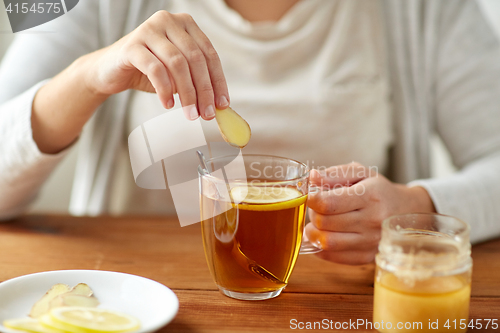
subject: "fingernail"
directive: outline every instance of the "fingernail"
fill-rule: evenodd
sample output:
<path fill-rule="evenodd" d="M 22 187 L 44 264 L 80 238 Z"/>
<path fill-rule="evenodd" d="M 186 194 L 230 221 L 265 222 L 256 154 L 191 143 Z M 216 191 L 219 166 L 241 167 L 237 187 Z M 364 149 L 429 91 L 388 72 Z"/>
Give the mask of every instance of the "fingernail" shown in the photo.
<path fill-rule="evenodd" d="M 191 120 L 196 120 L 199 116 L 196 106 L 192 105 L 189 110 L 189 115 Z"/>
<path fill-rule="evenodd" d="M 206 109 L 205 114 L 206 118 L 210 118 L 210 119 L 214 117 L 215 115 L 215 110 L 213 106 L 214 105 L 209 105 Z"/>
<path fill-rule="evenodd" d="M 174 104 L 174 100 L 172 99 L 170 99 L 167 103 L 167 109 L 169 109 L 173 108 Z"/>
<path fill-rule="evenodd" d="M 224 96 L 221 96 L 219 102 L 220 102 L 220 106 L 223 107 L 228 107 L 229 105 L 228 99 Z"/>

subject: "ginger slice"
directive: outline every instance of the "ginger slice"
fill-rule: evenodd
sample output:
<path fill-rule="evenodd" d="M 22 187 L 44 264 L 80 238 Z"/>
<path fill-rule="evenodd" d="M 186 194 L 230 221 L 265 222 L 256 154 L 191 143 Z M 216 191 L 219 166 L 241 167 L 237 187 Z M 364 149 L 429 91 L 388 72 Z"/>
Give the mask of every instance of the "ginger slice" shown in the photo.
<path fill-rule="evenodd" d="M 250 140 L 251 134 L 251 130 L 249 125 L 240 115 L 235 112 L 232 108 L 228 107 L 228 108 L 222 110 L 218 109 L 216 111 L 216 120 L 218 124 L 219 129 L 224 140 L 231 145 L 238 148 L 242 148 L 246 146 Z"/>
<path fill-rule="evenodd" d="M 92 290 L 87 284 L 83 283 L 80 283 L 71 288 L 71 290 L 67 293 L 71 294 L 87 296 L 89 297 L 93 295 L 93 291 Z"/>
<path fill-rule="evenodd" d="M 52 286 L 41 299 L 36 302 L 33 306 L 30 312 L 29 316 L 33 318 L 37 318 L 49 311 L 49 304 L 53 299 L 62 294 L 66 293 L 70 291 L 70 286 L 63 284 L 59 283 Z"/>
<path fill-rule="evenodd" d="M 60 307 L 69 306 L 86 307 L 93 308 L 99 306 L 99 302 L 96 297 L 91 296 L 87 296 L 78 294 L 66 293 L 67 294 L 62 294 L 58 296 L 49 302 L 49 306 L 50 310 Z"/>
<path fill-rule="evenodd" d="M 94 304 L 96 300 L 86 300 L 85 298 L 89 298 L 93 295 L 93 291 L 87 284 L 83 283 L 78 284 L 72 288 L 65 284 L 58 283 L 52 286 L 50 290 L 39 300 L 34 304 L 30 312 L 29 316 L 33 318 L 38 318 L 49 311 L 54 304 L 65 305 L 64 298 L 66 295 L 79 296 L 84 297 L 80 298 L 76 297 L 77 304 L 79 300 L 84 304 Z M 74 301 L 74 297 L 70 297 L 69 300 Z"/>

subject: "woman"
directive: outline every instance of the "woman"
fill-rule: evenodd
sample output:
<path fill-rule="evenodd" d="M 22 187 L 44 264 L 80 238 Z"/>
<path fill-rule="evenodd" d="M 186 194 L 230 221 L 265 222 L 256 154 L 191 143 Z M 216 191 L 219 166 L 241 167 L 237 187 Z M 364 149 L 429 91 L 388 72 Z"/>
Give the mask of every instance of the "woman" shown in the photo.
<path fill-rule="evenodd" d="M 500 81 L 500 44 L 482 18 L 474 1 L 452 1 L 275 0 L 270 3 L 264 0 L 140 1 L 86 0 L 64 16 L 44 26 L 53 33 L 18 36 L 4 62 L 0 74 L 0 171 L 0 212 L 5 219 L 20 214 L 34 197 L 45 179 L 80 135 L 81 149 L 72 198 L 74 212 L 94 214 L 106 212 L 117 148 L 125 144 L 123 137 L 144 120 L 165 110 L 155 104 L 158 99 L 167 110 L 176 104 L 173 93 L 177 92 L 183 106 L 197 105 L 186 113 L 186 118 L 211 120 L 214 116 L 214 108 L 224 108 L 231 103 L 252 125 L 254 136 L 247 150 L 286 156 L 321 166 L 343 164 L 323 172 L 311 172 L 311 182 L 355 186 L 363 189 L 363 194 L 353 197 L 332 190 L 309 198 L 311 223 L 307 228 L 308 236 L 323 247 L 322 257 L 336 262 L 358 264 L 373 261 L 383 218 L 398 213 L 435 211 L 460 217 L 471 224 L 473 242 L 500 235 L 500 207 L 494 199 L 500 196 Z M 429 179 L 429 158 L 428 137 L 435 131 L 442 137 L 460 171 L 447 179 Z M 375 166 L 382 172 L 376 173 L 366 166 Z M 397 183 L 389 181 L 382 173 L 388 174 Z M 347 164 L 355 159 L 362 164 Z M 147 95 L 137 91 L 157 93 Z"/>

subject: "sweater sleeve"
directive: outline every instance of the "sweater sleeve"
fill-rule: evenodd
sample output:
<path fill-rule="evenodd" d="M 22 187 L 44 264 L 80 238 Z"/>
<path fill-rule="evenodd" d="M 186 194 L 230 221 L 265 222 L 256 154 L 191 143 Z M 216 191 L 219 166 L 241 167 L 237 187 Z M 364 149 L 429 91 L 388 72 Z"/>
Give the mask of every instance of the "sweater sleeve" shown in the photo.
<path fill-rule="evenodd" d="M 12 218 L 22 213 L 34 199 L 38 191 L 58 163 L 66 153 L 66 151 L 52 155 L 41 153 L 33 139 L 31 128 L 31 106 L 34 96 L 38 90 L 45 82 L 41 82 L 23 93 L 0 106 L 0 146 L 1 150 L 0 159 L 0 220 Z M 8 112 L 14 110 L 16 112 Z"/>
<path fill-rule="evenodd" d="M 500 236 L 500 45 L 500 41 L 482 16 L 475 1 L 455 1 L 446 6 L 441 15 L 440 44 L 437 56 L 437 70 L 435 84 L 435 120 L 436 129 L 450 152 L 455 165 L 459 168 L 458 172 L 446 178 L 411 181 L 410 186 L 422 186 L 427 190 L 433 201 L 438 212 L 459 217 L 471 225 L 471 242 L 477 242 Z"/>
<path fill-rule="evenodd" d="M 34 96 L 40 88 L 77 58 L 98 48 L 98 2 L 94 0 L 82 1 L 72 10 L 65 15 L 25 33 L 18 33 L 7 53 L 0 68 L 0 220 L 16 217 L 26 210 L 36 196 L 44 182 L 66 153 L 65 151 L 54 155 L 42 154 L 33 140 L 31 126 L 31 115 Z"/>

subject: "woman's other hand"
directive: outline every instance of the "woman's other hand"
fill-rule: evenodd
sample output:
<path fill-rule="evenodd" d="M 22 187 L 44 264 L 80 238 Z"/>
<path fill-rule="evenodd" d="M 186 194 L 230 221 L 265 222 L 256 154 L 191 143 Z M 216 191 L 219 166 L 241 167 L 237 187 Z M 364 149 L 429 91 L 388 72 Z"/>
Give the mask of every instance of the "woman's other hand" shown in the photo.
<path fill-rule="evenodd" d="M 311 184 L 323 187 L 323 191 L 312 194 L 308 197 L 309 214 L 311 222 L 306 227 L 306 232 L 310 241 L 321 246 L 323 251 L 317 254 L 324 259 L 343 264 L 364 264 L 373 262 L 381 235 L 381 224 L 384 219 L 392 215 L 415 212 L 435 212 L 434 206 L 426 190 L 421 187 L 409 187 L 405 185 L 393 183 L 375 170 L 356 163 L 332 167 L 322 172 L 313 169 L 310 176 Z"/>
<path fill-rule="evenodd" d="M 187 14 L 172 14 L 166 11 L 158 11 L 135 30 L 112 45 L 89 55 L 94 65 L 90 67 L 89 75 L 86 81 L 90 88 L 100 94 L 110 95 L 129 89 L 135 89 L 148 92 L 156 92 L 161 102 L 165 108 L 172 108 L 174 104 L 173 94 L 178 93 L 183 106 L 195 105 L 198 109 L 192 108 L 186 111 L 186 117 L 191 120 L 198 118 L 199 114 L 206 120 L 212 119 L 215 115 L 215 108 L 224 108 L 229 106 L 229 96 L 226 82 L 218 55 L 210 41 L 199 28 L 191 16 Z"/>

